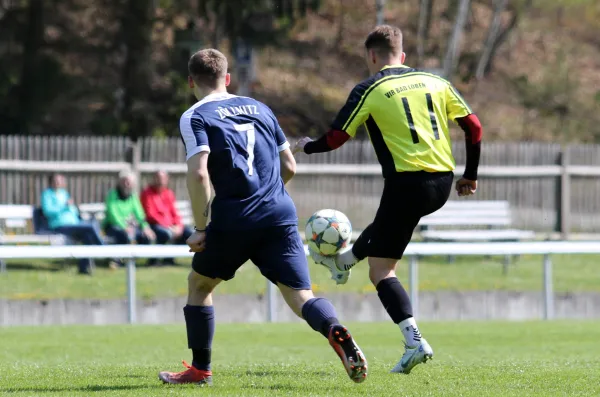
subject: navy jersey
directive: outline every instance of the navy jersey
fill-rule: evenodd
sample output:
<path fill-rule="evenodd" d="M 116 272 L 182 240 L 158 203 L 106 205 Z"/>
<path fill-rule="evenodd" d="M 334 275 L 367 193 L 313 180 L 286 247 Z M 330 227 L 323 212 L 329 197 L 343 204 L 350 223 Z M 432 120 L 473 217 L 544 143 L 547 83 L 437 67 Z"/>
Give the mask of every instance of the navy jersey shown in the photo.
<path fill-rule="evenodd" d="M 211 228 L 222 230 L 241 230 L 274 226 L 296 225 L 298 221 L 295 206 L 287 192 L 280 174 L 280 164 L 279 153 L 290 146 L 271 109 L 260 102 L 248 97 L 241 97 L 225 93 L 211 94 L 195 104 L 183 114 L 180 120 L 180 130 L 186 150 L 186 160 L 198 153 L 205 151 L 209 152 L 208 163 L 208 170 L 215 194 L 211 207 Z"/>

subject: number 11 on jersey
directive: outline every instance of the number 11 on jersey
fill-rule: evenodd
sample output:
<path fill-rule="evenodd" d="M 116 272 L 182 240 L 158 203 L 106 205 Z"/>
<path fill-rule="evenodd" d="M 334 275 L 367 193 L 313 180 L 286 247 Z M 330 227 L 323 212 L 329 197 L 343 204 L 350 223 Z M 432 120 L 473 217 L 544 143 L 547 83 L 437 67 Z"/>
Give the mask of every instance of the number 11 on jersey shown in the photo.
<path fill-rule="evenodd" d="M 417 145 L 420 141 L 413 118 L 411 109 L 408 101 L 408 97 L 403 97 L 402 100 L 403 106 L 406 114 L 408 125 L 412 138 L 413 143 Z M 430 93 L 426 93 L 425 97 L 427 103 L 427 107 L 431 124 L 432 130 L 435 140 L 439 140 L 440 139 L 435 111 L 432 98 Z"/>
<path fill-rule="evenodd" d="M 245 124 L 234 124 L 235 130 L 241 133 L 246 133 L 247 141 L 247 146 L 246 148 L 248 155 L 247 163 L 248 167 L 248 175 L 253 175 L 254 145 L 255 147 L 255 129 L 253 123 L 247 123 Z"/>

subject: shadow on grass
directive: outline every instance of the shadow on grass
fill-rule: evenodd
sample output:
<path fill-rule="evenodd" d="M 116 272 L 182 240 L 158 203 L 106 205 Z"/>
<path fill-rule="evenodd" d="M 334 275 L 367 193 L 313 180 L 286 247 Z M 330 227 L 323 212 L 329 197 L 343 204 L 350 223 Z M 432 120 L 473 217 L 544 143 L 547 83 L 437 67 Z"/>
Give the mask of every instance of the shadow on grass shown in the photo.
<path fill-rule="evenodd" d="M 299 388 L 295 386 L 288 384 L 274 384 L 270 385 L 254 385 L 242 386 L 242 388 L 247 389 L 251 389 L 255 390 L 257 389 L 262 390 L 283 391 L 291 392 L 292 391 L 297 391 Z"/>
<path fill-rule="evenodd" d="M 163 385 L 88 385 L 90 386 L 74 387 L 27 387 L 19 388 L 15 387 L 9 388 L 0 388 L 0 392 L 11 393 L 45 393 L 78 392 L 102 392 L 111 391 L 128 390 L 151 389 L 155 389 Z"/>
<path fill-rule="evenodd" d="M 288 392 L 301 391 L 306 392 L 306 385 L 295 385 L 279 383 L 274 384 L 255 384 L 242 386 L 243 389 L 260 390 L 264 390 L 284 392 Z M 341 391 L 341 388 L 335 387 L 325 387 L 319 384 L 319 391 L 327 393 L 329 395 L 337 393 Z"/>
<path fill-rule="evenodd" d="M 267 376 L 289 376 L 290 372 L 287 370 L 247 370 L 245 375 L 263 377 Z M 307 373 L 313 376 L 327 376 L 331 374 L 329 372 L 323 371 L 314 371 Z"/>
<path fill-rule="evenodd" d="M 143 378 L 148 379 L 150 375 L 146 374 L 120 374 L 118 375 L 114 375 L 111 377 L 116 378 Z"/>

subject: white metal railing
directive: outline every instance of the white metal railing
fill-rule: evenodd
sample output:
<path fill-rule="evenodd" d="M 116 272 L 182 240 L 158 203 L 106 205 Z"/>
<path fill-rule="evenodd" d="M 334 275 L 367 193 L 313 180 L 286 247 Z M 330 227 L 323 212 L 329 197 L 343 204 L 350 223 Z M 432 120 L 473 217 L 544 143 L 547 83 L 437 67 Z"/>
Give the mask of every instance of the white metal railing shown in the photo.
<path fill-rule="evenodd" d="M 549 241 L 547 242 L 512 242 L 490 243 L 409 243 L 404 255 L 409 258 L 409 277 L 408 286 L 415 316 L 418 312 L 418 257 L 438 255 L 517 255 L 532 254 L 543 255 L 543 295 L 544 319 L 552 319 L 554 315 L 554 302 L 551 254 L 600 254 L 600 241 Z M 75 246 L 0 246 L 0 259 L 16 259 L 119 258 L 127 258 L 127 283 L 128 317 L 130 323 L 136 323 L 135 278 L 136 274 L 135 259 L 144 258 L 190 257 L 194 254 L 189 252 L 187 246 L 170 245 L 129 245 L 85 246 L 77 245 Z M 275 286 L 267 280 L 267 318 L 270 322 L 275 321 Z M 308 249 L 305 245 L 305 251 L 308 256 Z"/>
<path fill-rule="evenodd" d="M 125 162 L 95 162 L 61 161 L 6 160 L 0 159 L 0 170 L 7 171 L 24 171 L 43 172 L 49 170 L 66 173 L 79 173 L 83 172 L 96 173 L 117 173 L 125 169 L 132 169 L 132 164 Z M 567 174 L 573 176 L 600 176 L 600 166 L 592 165 L 551 165 L 495 166 L 481 165 L 477 174 L 484 177 L 528 178 L 533 177 L 557 177 Z M 372 175 L 377 176 L 381 175 L 381 166 L 377 164 L 315 164 L 298 162 L 297 167 L 297 174 L 321 174 L 354 176 L 359 175 Z M 186 173 L 186 163 L 177 163 L 141 162 L 136 165 L 135 169 L 140 172 L 150 173 L 161 170 L 176 174 Z M 455 171 L 457 175 L 464 171 L 464 165 L 457 165 Z"/>

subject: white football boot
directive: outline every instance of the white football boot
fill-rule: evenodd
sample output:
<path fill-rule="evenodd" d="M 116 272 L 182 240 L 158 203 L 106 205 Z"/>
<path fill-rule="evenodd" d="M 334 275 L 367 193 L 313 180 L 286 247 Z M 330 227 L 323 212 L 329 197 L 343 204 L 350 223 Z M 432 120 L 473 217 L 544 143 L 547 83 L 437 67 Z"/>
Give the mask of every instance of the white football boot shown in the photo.
<path fill-rule="evenodd" d="M 309 247 L 309 253 L 314 262 L 323 266 L 327 268 L 330 272 L 332 276 L 331 279 L 336 281 L 336 284 L 345 284 L 348 280 L 350 276 L 351 270 L 343 270 L 338 267 L 337 262 L 338 255 L 331 257 L 327 257 L 315 252 Z"/>
<path fill-rule="evenodd" d="M 426 363 L 426 361 L 433 358 L 433 350 L 426 340 L 423 337 L 417 346 L 409 347 L 405 344 L 405 352 L 400 360 L 390 372 L 393 373 L 400 373 L 409 374 L 415 366 L 421 363 Z"/>

